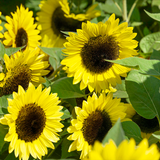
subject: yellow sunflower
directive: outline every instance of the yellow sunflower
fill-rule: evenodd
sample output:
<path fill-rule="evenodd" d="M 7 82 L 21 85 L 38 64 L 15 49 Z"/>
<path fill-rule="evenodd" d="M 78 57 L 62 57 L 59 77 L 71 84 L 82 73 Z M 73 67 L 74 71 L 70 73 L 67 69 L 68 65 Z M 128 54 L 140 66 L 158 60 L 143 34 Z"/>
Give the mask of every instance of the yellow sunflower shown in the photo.
<path fill-rule="evenodd" d="M 149 139 L 153 132 L 154 133 L 156 131 L 160 131 L 160 122 L 157 117 L 157 116 L 152 119 L 147 119 L 138 114 L 132 106 L 133 105 L 128 105 L 127 107 L 126 114 L 126 118 L 129 118 L 130 119 L 138 125 L 141 130 L 141 134 L 142 138 L 146 138 Z"/>
<path fill-rule="evenodd" d="M 3 38 L 3 34 L 1 32 L 0 34 L 0 38 Z M 3 28 L 4 27 L 0 26 L 0 31 L 4 30 L 3 29 Z M 0 17 L 2 13 L 0 11 Z M 2 22 L 0 19 L 0 21 L 0 25 Z"/>
<path fill-rule="evenodd" d="M 40 6 L 41 10 L 38 14 L 37 12 L 38 18 L 37 16 L 38 24 L 39 24 L 38 28 L 41 32 L 42 40 L 46 34 L 48 38 L 48 39 L 52 39 L 50 43 L 52 47 L 63 47 L 63 43 L 66 42 L 66 36 L 60 31 L 76 31 L 77 28 L 81 28 L 81 23 L 84 21 L 89 20 L 95 17 L 100 16 L 100 11 L 95 10 L 93 9 L 97 6 L 95 5 L 91 6 L 87 11 L 85 14 L 79 14 L 75 15 L 74 13 L 70 13 L 70 9 L 67 0 L 48 0 L 46 1 L 42 0 Z"/>
<path fill-rule="evenodd" d="M 0 77 L 4 76 L 3 77 L 3 78 L 0 82 L 0 96 L 10 94 L 12 94 L 13 91 L 17 91 L 18 89 L 18 85 L 20 85 L 26 90 L 28 86 L 29 82 L 31 82 L 36 86 L 41 83 L 43 83 L 46 81 L 45 80 L 42 76 L 46 75 L 50 72 L 47 70 L 45 70 L 49 65 L 47 61 L 42 61 L 44 55 L 38 55 L 39 53 L 37 49 L 33 50 L 26 49 L 24 52 L 18 52 L 13 55 L 10 58 L 9 56 L 5 54 L 4 56 L 4 60 L 6 69 L 6 73 L 1 74 Z"/>
<path fill-rule="evenodd" d="M 0 123 L 4 124 L 9 126 L 9 130 L 4 139 L 6 141 L 10 142 L 9 147 L 9 154 L 14 150 L 15 156 L 23 160 L 28 160 L 30 154 L 35 158 L 39 158 L 39 159 L 47 153 L 47 147 L 54 149 L 54 146 L 52 142 L 56 143 L 59 139 L 57 132 L 61 132 L 62 130 L 63 124 L 60 123 L 62 114 L 64 113 L 60 112 L 63 106 L 57 106 L 60 102 L 59 98 L 58 98 L 56 93 L 50 94 L 51 88 L 45 88 L 42 92 L 42 85 L 39 85 L 36 90 L 34 86 L 31 82 L 26 92 L 20 85 L 18 88 L 18 93 L 13 92 L 13 99 L 8 99 L 8 110 L 9 114 L 4 115 L 4 117 L 0 119 Z"/>
<path fill-rule="evenodd" d="M 37 42 L 41 39 L 41 36 L 37 34 L 39 34 L 39 30 L 35 29 L 37 25 L 35 24 L 34 23 L 33 12 L 28 9 L 29 8 L 25 9 L 21 4 L 20 8 L 18 7 L 17 6 L 17 10 L 15 13 L 11 13 L 11 14 L 13 18 L 6 16 L 6 19 L 8 23 L 5 24 L 5 26 L 8 31 L 5 32 L 4 35 L 5 40 L 3 42 L 6 46 L 19 47 L 26 45 L 26 47 L 29 47 L 34 49 L 36 47 L 41 43 Z"/>
<path fill-rule="evenodd" d="M 133 48 L 136 48 L 138 42 L 132 39 L 136 36 L 136 33 L 133 33 L 133 27 L 126 27 L 128 26 L 127 22 L 122 23 L 118 25 L 120 19 L 115 19 L 115 14 L 112 14 L 108 20 L 104 23 L 100 22 L 96 24 L 87 21 L 87 23 L 82 23 L 82 29 L 77 29 L 77 34 L 73 33 L 69 33 L 69 37 L 67 37 L 68 42 L 64 44 L 65 48 L 63 51 L 67 57 L 62 60 L 61 64 L 66 66 L 64 68 L 68 74 L 68 77 L 74 77 L 73 84 L 76 84 L 80 82 L 80 88 L 81 90 L 88 87 L 91 92 L 94 90 L 99 92 L 103 89 L 104 90 L 109 88 L 109 83 L 114 87 L 117 83 L 121 83 L 121 79 L 120 76 L 126 77 L 127 73 L 130 69 L 117 64 L 114 64 L 110 62 L 105 61 L 105 59 L 112 60 L 117 60 L 132 56 L 137 55 L 137 51 Z"/>
<path fill-rule="evenodd" d="M 110 139 L 109 142 L 104 145 L 103 146 L 100 142 L 96 141 L 92 150 L 89 154 L 89 157 L 84 160 L 159 160 L 160 156 L 158 149 L 159 148 L 155 145 L 157 144 L 151 144 L 153 145 L 149 146 L 147 139 L 143 139 L 139 144 L 137 147 L 134 139 L 130 139 L 130 141 L 125 140 L 121 142 L 119 146 L 117 147 L 113 140 Z"/>
<path fill-rule="evenodd" d="M 74 150 L 81 151 L 82 151 L 81 154 L 80 158 L 82 158 L 86 157 L 91 150 L 92 145 L 93 145 L 96 140 L 102 141 L 104 137 L 110 129 L 115 123 L 118 119 L 119 118 L 123 121 L 126 115 L 125 112 L 126 108 L 126 104 L 120 102 L 120 99 L 114 98 L 116 99 L 112 99 L 113 95 L 114 94 L 110 93 L 106 96 L 106 95 L 101 93 L 99 97 L 98 97 L 94 92 L 92 97 L 88 97 L 87 101 L 83 101 L 82 108 L 82 109 L 79 107 L 75 107 L 75 112 L 77 116 L 77 119 L 72 119 L 71 122 L 72 125 L 67 128 L 67 132 L 72 133 L 68 138 L 69 140 L 73 140 L 72 144 L 70 146 L 68 151 L 70 152 Z"/>

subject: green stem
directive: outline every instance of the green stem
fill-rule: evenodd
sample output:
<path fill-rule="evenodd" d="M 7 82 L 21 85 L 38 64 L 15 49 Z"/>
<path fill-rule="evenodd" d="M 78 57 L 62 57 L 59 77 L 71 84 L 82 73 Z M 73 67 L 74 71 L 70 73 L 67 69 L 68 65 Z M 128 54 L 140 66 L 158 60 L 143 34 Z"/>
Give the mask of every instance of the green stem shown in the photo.
<path fill-rule="evenodd" d="M 123 20 L 127 22 L 128 22 L 127 11 L 127 0 L 123 0 Z"/>
<path fill-rule="evenodd" d="M 144 36 L 139 26 L 136 26 L 137 29 L 142 39 Z"/>
<path fill-rule="evenodd" d="M 118 9 L 121 13 L 122 16 L 123 14 L 121 7 L 117 4 L 119 3 L 115 2 L 115 0 L 112 0 L 115 4 Z"/>
<path fill-rule="evenodd" d="M 126 22 L 129 22 L 133 11 L 138 1 L 139 0 L 135 0 L 135 1 L 132 6 L 129 12 L 128 17 L 128 21 Z"/>
<path fill-rule="evenodd" d="M 92 0 L 92 4 L 96 3 L 95 2 L 95 0 Z"/>
<path fill-rule="evenodd" d="M 65 66 L 61 65 L 52 73 L 52 75 L 47 78 L 51 81 L 54 81 L 55 75 L 57 75 L 57 73 Z"/>

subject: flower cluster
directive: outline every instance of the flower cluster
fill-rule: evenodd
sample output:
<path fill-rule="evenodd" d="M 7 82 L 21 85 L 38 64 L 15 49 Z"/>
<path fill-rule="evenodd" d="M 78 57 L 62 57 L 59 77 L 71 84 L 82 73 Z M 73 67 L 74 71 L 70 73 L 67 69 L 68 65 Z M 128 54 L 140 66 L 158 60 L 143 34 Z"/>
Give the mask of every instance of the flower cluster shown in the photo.
<path fill-rule="evenodd" d="M 160 55 L 159 40 L 160 32 L 151 33 L 154 26 L 146 26 L 140 27 L 146 23 L 135 22 L 133 17 L 135 8 L 140 12 L 142 6 L 135 0 L 130 10 L 126 5 L 131 5 L 129 1 L 123 0 L 123 5 L 118 1 L 95 0 L 91 2 L 86 0 L 81 1 L 71 0 L 43 0 L 40 2 L 34 0 L 17 5 L 14 11 L 12 10 L 5 13 L 0 12 L 0 134 L 0 159 L 8 160 L 9 159 L 29 160 L 40 159 L 67 159 L 98 160 L 160 160 L 159 146 L 160 138 L 160 94 L 159 90 L 160 86 Z M 153 20 L 160 21 L 160 15 L 150 13 L 145 11 Z M 159 23 L 154 22 L 154 24 L 160 27 Z M 157 5 L 154 0 L 151 5 Z M 127 15 L 127 8 L 129 12 Z"/>

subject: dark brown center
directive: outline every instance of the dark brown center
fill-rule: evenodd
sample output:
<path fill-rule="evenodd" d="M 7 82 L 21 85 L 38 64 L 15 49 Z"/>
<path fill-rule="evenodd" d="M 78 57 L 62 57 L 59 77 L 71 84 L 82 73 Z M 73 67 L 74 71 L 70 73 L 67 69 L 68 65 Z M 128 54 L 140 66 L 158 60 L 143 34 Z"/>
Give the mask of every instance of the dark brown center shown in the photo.
<path fill-rule="evenodd" d="M 42 108 L 36 104 L 34 103 L 30 103 L 32 104 L 28 104 L 21 108 L 21 110 L 19 112 L 18 116 L 16 120 L 16 133 L 18 134 L 18 138 L 25 141 L 26 142 L 31 142 L 37 139 L 41 134 L 42 133 L 45 126 L 46 120 L 46 116 Z"/>
<path fill-rule="evenodd" d="M 147 133 L 152 133 L 159 130 L 160 129 L 159 122 L 157 118 L 158 117 L 156 117 L 152 119 L 147 119 L 143 117 L 136 113 L 132 118 L 132 122 L 133 120 L 140 128 L 142 132 Z"/>
<path fill-rule="evenodd" d="M 79 21 L 72 18 L 67 18 L 64 16 L 65 14 L 61 8 L 62 7 L 57 7 L 59 8 L 56 8 L 52 16 L 52 18 L 51 27 L 54 33 L 58 35 L 57 36 L 61 35 L 61 38 L 65 38 L 65 34 L 64 34 L 61 32 L 59 31 L 71 31 L 76 32 L 76 28 L 77 29 L 81 28 L 81 25 L 82 21 Z"/>
<path fill-rule="evenodd" d="M 83 48 L 82 47 L 81 54 L 82 62 L 86 69 L 87 69 L 91 72 L 96 73 L 102 73 L 108 70 L 113 64 L 113 63 L 105 61 L 105 59 L 110 60 L 114 60 L 118 58 L 119 54 L 119 47 L 117 42 L 116 42 L 114 37 L 110 36 L 101 36 L 101 35 L 99 36 L 90 38 L 87 44 L 86 42 Z"/>
<path fill-rule="evenodd" d="M 16 47 L 20 47 L 26 45 L 27 45 L 28 41 L 28 36 L 26 32 L 23 28 L 19 28 L 21 29 L 18 29 L 17 34 L 15 40 Z M 23 48 L 23 51 L 25 48 L 27 47 Z"/>
<path fill-rule="evenodd" d="M 14 90 L 16 93 L 18 90 L 18 85 L 20 85 L 26 90 L 28 87 L 28 85 L 31 80 L 31 71 L 27 65 L 19 65 L 18 67 L 14 67 L 11 71 L 11 72 L 9 71 L 11 74 L 7 80 L 6 81 L 3 87 L 3 90 L 1 87 L 2 93 L 1 91 L 0 96 L 5 95 L 12 94 Z M 8 74 L 7 72 L 6 74 Z"/>
<path fill-rule="evenodd" d="M 105 136 L 112 126 L 112 124 L 109 116 L 105 111 L 101 111 L 97 110 L 93 112 L 88 116 L 88 118 L 84 120 L 83 126 L 82 130 L 84 138 L 89 144 L 89 145 L 93 145 L 96 139 L 97 140 L 101 142 Z"/>

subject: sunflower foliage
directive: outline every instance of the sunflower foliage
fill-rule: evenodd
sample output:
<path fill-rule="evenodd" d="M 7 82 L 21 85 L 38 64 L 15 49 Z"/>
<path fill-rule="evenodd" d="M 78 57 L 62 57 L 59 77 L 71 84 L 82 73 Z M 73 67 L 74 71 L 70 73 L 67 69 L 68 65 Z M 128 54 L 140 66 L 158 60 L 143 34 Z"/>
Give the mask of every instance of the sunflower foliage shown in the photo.
<path fill-rule="evenodd" d="M 134 159 L 139 160 L 144 159 L 149 160 L 151 159 L 156 160 L 160 159 L 159 153 L 160 145 L 160 29 L 160 2 L 156 0 L 39 0 L 34 0 L 18 1 L 14 0 L 7 3 L 0 2 L 0 160 L 34 160 L 38 159 L 47 160 L 67 159 L 72 160 L 80 159 L 85 160 L 114 160 L 123 159 L 127 160 Z"/>

